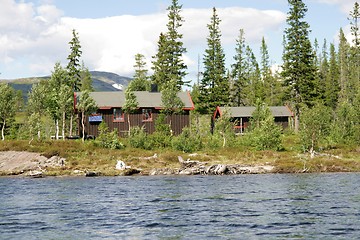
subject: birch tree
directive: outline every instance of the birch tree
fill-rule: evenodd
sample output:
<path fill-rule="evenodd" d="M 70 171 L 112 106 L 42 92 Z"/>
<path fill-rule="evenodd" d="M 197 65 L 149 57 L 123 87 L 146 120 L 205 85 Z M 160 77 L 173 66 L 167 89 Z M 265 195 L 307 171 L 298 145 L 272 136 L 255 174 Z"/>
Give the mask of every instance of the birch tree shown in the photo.
<path fill-rule="evenodd" d="M 84 90 L 86 91 L 81 92 L 78 103 L 77 104 L 77 108 L 81 115 L 82 135 L 82 141 L 86 140 L 85 139 L 85 116 L 96 111 L 97 109 L 96 103 L 95 102 L 93 98 L 91 98 L 91 97 L 88 90 Z"/>
<path fill-rule="evenodd" d="M 1 134 L 2 140 L 5 140 L 5 128 L 7 125 L 9 120 L 13 117 L 14 117 L 16 110 L 16 101 L 17 103 L 15 90 L 7 84 L 5 83 L 0 83 L 0 114 Z"/>

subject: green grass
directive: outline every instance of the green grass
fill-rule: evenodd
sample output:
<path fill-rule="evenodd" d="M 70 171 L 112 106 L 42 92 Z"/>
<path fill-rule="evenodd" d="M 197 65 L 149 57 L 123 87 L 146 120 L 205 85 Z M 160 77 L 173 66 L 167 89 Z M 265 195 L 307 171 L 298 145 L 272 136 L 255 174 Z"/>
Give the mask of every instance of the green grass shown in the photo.
<path fill-rule="evenodd" d="M 286 146 L 284 151 L 256 151 L 250 148 L 238 147 L 213 149 L 200 151 L 194 156 L 170 149 L 148 150 L 135 149 L 130 147 L 120 150 L 105 149 L 96 146 L 91 140 L 84 143 L 80 140 L 34 141 L 30 144 L 26 141 L 4 141 L 0 142 L 0 151 L 22 151 L 37 152 L 47 157 L 57 155 L 66 158 L 66 166 L 60 169 L 48 169 L 47 175 L 70 175 L 74 174 L 74 170 L 87 171 L 96 171 L 109 176 L 119 175 L 119 171 L 114 169 L 118 160 L 121 160 L 131 167 L 142 170 L 142 174 L 148 174 L 152 169 L 171 168 L 180 168 L 177 156 L 181 156 L 185 159 L 189 158 L 195 160 L 206 162 L 209 164 L 237 164 L 253 166 L 256 165 L 271 165 L 275 166 L 275 172 L 280 173 L 321 172 L 337 172 L 360 171 L 360 148 L 356 147 L 344 146 L 323 151 L 324 156 L 316 156 L 312 160 L 308 154 L 304 154 L 298 151 L 298 141 L 295 136 L 290 136 L 283 140 Z M 154 154 L 157 154 L 158 158 L 153 158 Z"/>

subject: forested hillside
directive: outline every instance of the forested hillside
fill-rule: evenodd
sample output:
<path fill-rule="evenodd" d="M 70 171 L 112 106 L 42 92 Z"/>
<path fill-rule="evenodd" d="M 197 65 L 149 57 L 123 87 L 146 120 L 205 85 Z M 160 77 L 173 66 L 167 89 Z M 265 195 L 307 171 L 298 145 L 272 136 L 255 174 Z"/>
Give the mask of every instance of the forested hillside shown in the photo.
<path fill-rule="evenodd" d="M 281 131 L 273 124 L 274 120 L 268 110 L 268 106 L 287 105 L 295 115 L 289 131 L 301 139 L 302 150 L 313 153 L 318 150 L 344 144 L 360 145 L 360 31 L 359 27 L 360 11 L 357 1 L 348 15 L 351 37 L 346 36 L 342 27 L 338 31 L 338 41 L 323 39 L 310 39 L 310 32 L 315 35 L 306 19 L 307 7 L 302 0 L 288 0 L 289 9 L 283 34 L 283 52 L 281 65 L 276 71 L 272 66 L 265 35 L 261 41 L 260 58 L 256 57 L 252 48 L 246 41 L 246 32 L 239 27 L 239 34 L 234 47 L 236 56 L 226 56 L 222 47 L 221 20 L 214 6 L 208 25 L 207 45 L 203 55 L 203 70 L 199 72 L 197 81 L 193 85 L 186 79 L 187 67 L 182 56 L 187 52 L 182 40 L 181 28 L 186 19 L 181 15 L 182 5 L 176 0 L 172 0 L 168 9 L 168 21 L 165 32 L 159 33 L 158 48 L 151 62 L 152 75 L 148 75 L 147 61 L 140 52 L 135 56 L 134 77 L 130 83 L 128 78 L 122 78 L 109 73 L 90 72 L 81 62 L 82 52 L 78 33 L 73 29 L 73 37 L 69 43 L 70 49 L 67 66 L 56 63 L 49 80 L 37 79 L 38 84 L 33 85 L 29 93 L 29 101 L 25 107 L 27 116 L 26 126 L 22 126 L 26 134 L 21 134 L 22 137 L 42 139 L 50 131 L 66 136 L 74 133 L 75 118 L 73 92 L 78 91 L 84 92 L 82 101 L 83 105 L 76 106 L 80 113 L 82 120 L 89 114 L 94 113 L 95 104 L 88 93 L 95 90 L 114 90 L 111 85 L 115 83 L 129 86 L 126 90 L 124 112 L 128 114 L 137 109 L 137 104 L 133 91 L 149 90 L 152 83 L 156 84 L 162 95 L 163 115 L 181 114 L 182 103 L 177 97 L 177 92 L 187 87 L 192 87 L 191 93 L 195 107 L 194 116 L 208 115 L 213 113 L 217 106 L 235 107 L 240 106 L 256 106 L 256 110 L 252 118 L 252 124 L 247 144 L 258 149 L 281 149 Z M 224 143 L 215 146 L 224 146 L 235 141 L 228 116 L 224 116 L 210 137 L 206 138 L 200 128 L 206 128 L 209 135 L 209 126 L 203 127 L 197 120 L 190 126 L 196 130 L 185 129 L 183 139 L 192 139 L 199 147 L 211 144 L 215 137 Z M 0 116 L 3 140 L 6 134 L 16 138 L 16 129 L 11 129 L 16 109 L 11 106 L 20 106 L 18 96 L 10 86 L 2 83 L 0 90 Z M 48 125 L 38 119 L 46 115 L 52 122 L 51 128 L 47 129 Z M 166 129 L 163 122 L 157 122 L 159 131 Z M 225 65 L 225 59 L 232 59 L 232 64 L 228 69 Z M 136 133 L 142 136 L 141 130 L 137 129 Z M 165 135 L 157 132 L 157 137 Z M 171 132 L 166 134 L 171 139 Z"/>

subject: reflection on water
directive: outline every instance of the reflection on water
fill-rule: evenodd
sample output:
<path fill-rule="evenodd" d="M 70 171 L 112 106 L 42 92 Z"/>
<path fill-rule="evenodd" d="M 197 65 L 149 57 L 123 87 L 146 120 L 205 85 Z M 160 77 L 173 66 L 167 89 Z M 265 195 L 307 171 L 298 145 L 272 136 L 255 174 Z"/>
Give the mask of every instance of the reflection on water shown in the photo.
<path fill-rule="evenodd" d="M 357 189 L 360 184 L 360 174 L 285 174 L 222 176 L 177 176 L 135 177 L 61 178 L 30 179 L 26 178 L 0 178 L 0 239 L 174 239 L 297 239 L 360 239 L 360 194 Z"/>

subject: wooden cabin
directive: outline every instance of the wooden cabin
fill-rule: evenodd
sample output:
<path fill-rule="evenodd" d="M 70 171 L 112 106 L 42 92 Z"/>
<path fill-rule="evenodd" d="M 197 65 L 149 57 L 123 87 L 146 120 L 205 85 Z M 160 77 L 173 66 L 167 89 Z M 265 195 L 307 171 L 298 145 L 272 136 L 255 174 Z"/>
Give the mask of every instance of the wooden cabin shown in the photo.
<path fill-rule="evenodd" d="M 242 133 L 246 132 L 246 128 L 250 127 L 250 119 L 256 107 L 250 106 L 245 106 L 243 107 L 217 107 L 215 111 L 212 119 L 213 127 L 216 119 L 220 117 L 227 111 L 229 112 L 231 122 L 234 123 L 234 128 L 236 133 Z M 274 118 L 275 123 L 281 125 L 284 129 L 288 127 L 293 117 L 292 111 L 286 106 L 270 106 L 270 110 Z"/>
<path fill-rule="evenodd" d="M 130 127 L 136 127 L 134 126 L 144 127 L 145 131 L 150 134 L 155 131 L 155 121 L 161 110 L 162 110 L 161 92 L 135 91 L 134 93 L 138 103 L 138 108 L 135 112 L 128 115 L 122 111 L 122 107 L 125 103 L 125 93 L 120 91 L 116 91 L 112 92 L 91 92 L 90 95 L 96 102 L 98 109 L 97 111 L 86 118 L 85 129 L 86 135 L 96 137 L 98 136 L 98 127 L 101 122 L 105 122 L 111 131 L 117 128 L 119 136 L 127 136 L 129 129 L 129 120 L 130 122 Z M 166 120 L 171 126 L 173 134 L 177 135 L 181 133 L 183 128 L 190 125 L 190 111 L 194 109 L 194 105 L 189 92 L 179 92 L 178 97 L 183 101 L 184 105 L 183 110 L 181 114 L 175 114 L 168 116 Z M 81 93 L 75 93 L 75 107 Z M 79 135 L 81 135 L 81 126 L 80 121 L 78 122 Z"/>

